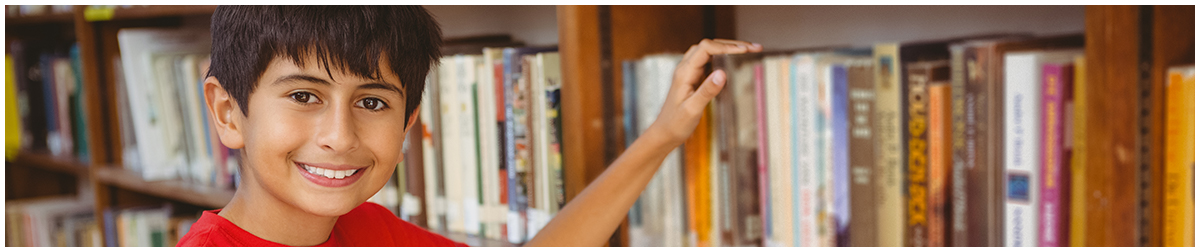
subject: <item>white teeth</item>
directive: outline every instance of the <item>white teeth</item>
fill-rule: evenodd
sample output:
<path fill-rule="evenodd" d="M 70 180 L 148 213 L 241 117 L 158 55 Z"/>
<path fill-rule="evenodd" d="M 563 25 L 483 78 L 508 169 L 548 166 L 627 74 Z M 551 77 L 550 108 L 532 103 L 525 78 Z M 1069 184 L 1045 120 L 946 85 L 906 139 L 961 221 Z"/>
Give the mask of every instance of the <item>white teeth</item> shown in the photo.
<path fill-rule="evenodd" d="M 333 179 L 342 179 L 351 176 L 359 170 L 332 170 L 319 168 L 306 165 L 301 165 L 304 169 L 310 173 L 322 176 Z"/>

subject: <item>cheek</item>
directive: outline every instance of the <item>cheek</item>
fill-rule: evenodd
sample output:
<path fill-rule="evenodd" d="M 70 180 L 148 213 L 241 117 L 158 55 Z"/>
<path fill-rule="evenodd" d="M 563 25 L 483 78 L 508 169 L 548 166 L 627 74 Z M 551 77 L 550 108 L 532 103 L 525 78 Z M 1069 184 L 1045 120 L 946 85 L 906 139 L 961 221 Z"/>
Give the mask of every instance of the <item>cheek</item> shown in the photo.
<path fill-rule="evenodd" d="M 385 122 L 368 122 L 363 124 L 359 131 L 359 135 L 362 140 L 362 144 L 368 147 L 375 156 L 379 166 L 394 166 L 401 161 L 404 137 L 403 121 L 392 122 L 392 119 Z"/>
<path fill-rule="evenodd" d="M 297 150 L 301 148 L 306 141 L 306 136 L 310 134 L 309 130 L 313 128 L 312 121 L 305 117 L 286 112 L 260 111 L 261 113 L 254 114 L 249 121 L 247 131 L 246 149 L 251 157 L 255 157 L 256 164 L 267 166 L 259 172 L 269 172 L 273 173 L 288 171 L 278 167 L 291 168 L 290 164 L 286 164 L 286 160 Z"/>

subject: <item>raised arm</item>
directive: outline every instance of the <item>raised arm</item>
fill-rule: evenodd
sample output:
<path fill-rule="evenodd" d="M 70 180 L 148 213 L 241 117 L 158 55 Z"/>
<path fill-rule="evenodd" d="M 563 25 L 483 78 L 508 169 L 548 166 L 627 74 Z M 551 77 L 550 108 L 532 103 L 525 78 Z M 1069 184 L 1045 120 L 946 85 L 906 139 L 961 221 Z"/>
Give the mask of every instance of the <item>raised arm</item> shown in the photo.
<path fill-rule="evenodd" d="M 644 133 L 597 178 L 569 203 L 526 245 L 531 246 L 601 246 L 621 222 L 630 208 L 647 185 L 669 152 L 683 143 L 694 131 L 706 105 L 723 89 L 726 79 L 725 74 L 720 71 L 713 72 L 701 83 L 705 66 L 713 54 L 757 52 L 762 50 L 761 45 L 738 41 L 717 39 L 713 40 L 705 39 L 687 51 L 675 71 L 672 84 L 658 118 Z"/>

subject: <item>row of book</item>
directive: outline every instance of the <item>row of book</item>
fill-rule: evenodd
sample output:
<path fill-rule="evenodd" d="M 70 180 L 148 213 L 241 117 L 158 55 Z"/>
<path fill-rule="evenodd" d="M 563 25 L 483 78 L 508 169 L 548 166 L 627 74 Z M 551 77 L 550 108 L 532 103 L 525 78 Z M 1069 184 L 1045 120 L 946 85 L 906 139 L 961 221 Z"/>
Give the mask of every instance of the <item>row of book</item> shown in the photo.
<path fill-rule="evenodd" d="M 96 220 L 91 199 L 69 195 L 5 201 L 5 221 L 6 246 L 13 247 L 45 247 L 52 246 L 65 247 L 69 246 L 73 247 L 82 246 L 88 247 L 103 246 L 102 233 L 100 222 Z"/>
<path fill-rule="evenodd" d="M 487 47 L 478 52 L 444 56 L 427 77 L 425 95 L 420 106 L 420 124 L 407 136 L 405 165 L 409 171 L 420 170 L 423 178 L 423 190 L 406 190 L 400 213 L 407 220 L 420 215 L 421 207 L 408 207 L 424 197 L 425 222 L 429 229 L 460 233 L 518 244 L 528 241 L 546 224 L 565 203 L 561 146 L 561 121 L 559 111 L 559 91 L 562 81 L 558 54 L 555 47 Z"/>
<path fill-rule="evenodd" d="M 6 156 L 11 159 L 18 150 L 47 153 L 57 156 L 73 156 L 82 161 L 88 160 L 87 135 L 79 48 L 77 44 L 60 45 L 37 40 L 23 40 L 15 37 L 8 45 L 5 57 L 6 89 Z"/>
<path fill-rule="evenodd" d="M 180 180 L 202 185 L 232 189 L 237 171 L 238 153 L 224 146 L 211 128 L 203 94 L 203 82 L 210 60 L 211 39 L 206 27 L 186 27 L 182 28 L 136 28 L 119 30 L 117 37 L 122 56 L 113 62 L 117 85 L 116 90 L 121 133 L 123 161 L 125 167 L 138 173 L 147 181 L 166 180 Z"/>
<path fill-rule="evenodd" d="M 726 88 L 713 100 L 692 137 L 668 157 L 630 212 L 630 244 L 636 246 L 1062 246 L 1082 244 L 1082 221 L 1088 210 L 1079 202 L 1089 196 L 1086 190 L 1072 185 L 1087 168 L 1075 163 L 1085 157 L 1072 148 L 1087 145 L 1088 135 L 1074 133 L 1087 123 L 1104 123 L 1081 117 L 1087 107 L 1072 104 L 1075 98 L 1087 95 L 1082 35 L 1037 37 L 1021 34 L 1002 34 L 905 43 L 881 43 L 870 47 L 806 49 L 782 52 L 714 55 L 713 68 L 728 73 Z M 1164 181 L 1163 240 L 1166 246 L 1194 246 L 1194 171 L 1194 74 L 1191 66 L 1170 69 L 1166 99 L 1166 160 Z M 654 55 L 624 63 L 624 121 L 629 143 L 655 119 L 681 55 Z M 1115 183 L 1138 183 L 1133 178 Z M 1132 235 L 1132 230 L 1113 230 Z"/>

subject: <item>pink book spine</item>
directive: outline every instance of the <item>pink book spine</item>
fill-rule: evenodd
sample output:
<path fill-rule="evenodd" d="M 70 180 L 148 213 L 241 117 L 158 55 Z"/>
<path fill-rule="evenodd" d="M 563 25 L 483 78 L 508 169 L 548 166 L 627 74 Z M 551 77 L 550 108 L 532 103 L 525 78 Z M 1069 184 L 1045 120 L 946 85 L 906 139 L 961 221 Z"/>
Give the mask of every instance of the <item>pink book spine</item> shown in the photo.
<path fill-rule="evenodd" d="M 1055 247 L 1062 246 L 1065 240 L 1060 229 L 1065 228 L 1063 221 L 1064 206 L 1062 196 L 1062 187 L 1065 180 L 1062 164 L 1063 153 L 1063 106 L 1064 78 L 1068 73 L 1064 72 L 1064 66 L 1057 64 L 1045 64 L 1042 70 L 1042 93 L 1041 120 L 1042 124 L 1040 144 L 1042 151 L 1039 171 L 1042 175 L 1041 196 L 1038 206 L 1041 226 L 1038 231 L 1038 245 L 1044 247 Z"/>
<path fill-rule="evenodd" d="M 759 209 L 762 222 L 760 226 L 763 230 L 765 235 L 760 246 L 767 246 L 765 237 L 769 237 L 771 228 L 771 222 L 768 211 L 770 204 L 768 194 L 767 161 L 768 163 L 767 150 L 768 142 L 766 124 L 766 115 L 764 100 L 765 100 L 763 88 L 764 76 L 762 63 L 754 65 L 754 81 L 756 105 L 757 133 L 758 140 L 757 163 L 759 186 Z"/>

